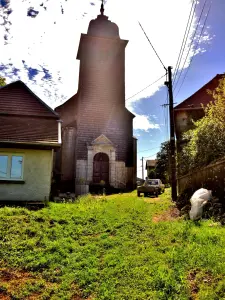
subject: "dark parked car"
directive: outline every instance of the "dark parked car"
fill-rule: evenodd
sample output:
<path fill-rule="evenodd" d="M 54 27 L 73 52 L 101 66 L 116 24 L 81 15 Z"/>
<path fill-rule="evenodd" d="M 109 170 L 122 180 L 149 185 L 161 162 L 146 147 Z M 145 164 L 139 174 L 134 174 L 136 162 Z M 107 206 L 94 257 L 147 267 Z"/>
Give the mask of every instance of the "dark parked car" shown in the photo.
<path fill-rule="evenodd" d="M 151 195 L 155 195 L 157 198 L 159 194 L 164 192 L 165 188 L 165 187 L 164 183 L 163 185 L 160 179 L 146 179 L 143 185 L 137 187 L 137 194 L 139 198 L 142 192 L 144 195 L 145 196 Z"/>
<path fill-rule="evenodd" d="M 144 179 L 138 178 L 137 179 L 136 183 L 138 187 L 139 186 L 144 185 L 142 184 L 146 181 Z"/>

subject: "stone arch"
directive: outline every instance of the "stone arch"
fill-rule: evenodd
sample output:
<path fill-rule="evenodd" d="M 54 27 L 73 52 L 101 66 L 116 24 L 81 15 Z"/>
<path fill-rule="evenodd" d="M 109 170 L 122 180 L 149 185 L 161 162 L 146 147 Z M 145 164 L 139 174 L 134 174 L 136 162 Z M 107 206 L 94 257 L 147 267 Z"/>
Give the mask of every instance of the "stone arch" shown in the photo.
<path fill-rule="evenodd" d="M 109 184 L 113 186 L 115 185 L 115 169 L 116 151 L 115 147 L 113 144 L 105 135 L 102 134 L 94 140 L 87 148 L 88 148 L 88 159 L 87 166 L 88 164 L 87 180 L 89 183 L 93 183 L 93 163 L 94 157 L 98 152 L 105 153 L 109 158 Z"/>
<path fill-rule="evenodd" d="M 104 181 L 107 185 L 109 182 L 109 157 L 106 153 L 102 152 L 99 152 L 95 154 L 93 160 L 93 182 L 94 184 L 98 184 L 102 181 Z"/>

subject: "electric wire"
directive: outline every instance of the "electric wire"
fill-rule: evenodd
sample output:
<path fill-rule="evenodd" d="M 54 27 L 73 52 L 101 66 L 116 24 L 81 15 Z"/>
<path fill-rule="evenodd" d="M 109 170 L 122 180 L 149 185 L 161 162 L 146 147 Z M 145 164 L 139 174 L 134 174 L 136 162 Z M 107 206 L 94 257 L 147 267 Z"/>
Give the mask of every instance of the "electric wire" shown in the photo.
<path fill-rule="evenodd" d="M 124 100 L 127 101 L 132 98 L 134 97 L 146 89 L 159 81 L 165 76 L 167 75 L 165 74 L 159 78 L 144 88 L 138 92 L 126 99 Z"/>
<path fill-rule="evenodd" d="M 182 68 L 179 74 L 177 81 L 173 90 L 175 91 L 179 81 L 182 73 L 183 73 L 184 67 L 186 63 L 188 57 L 194 41 L 197 31 L 199 27 L 202 15 L 206 4 L 208 0 L 205 0 L 199 17 L 198 20 L 194 33 L 192 37 L 190 45 L 184 61 L 183 64 Z"/>
<path fill-rule="evenodd" d="M 163 67 L 166 71 L 167 73 L 167 68 L 166 68 L 158 54 L 150 40 L 147 35 L 142 26 L 140 22 L 138 21 L 139 24 L 142 30 L 150 44 L 156 55 L 161 63 Z"/>
<path fill-rule="evenodd" d="M 146 158 L 149 158 L 158 154 L 159 151 L 149 156 L 143 157 L 143 161 L 144 159 L 146 162 Z"/>
<path fill-rule="evenodd" d="M 143 150 L 136 153 L 139 153 L 144 152 L 156 149 L 159 149 L 160 147 L 161 146 L 149 149 Z"/>
<path fill-rule="evenodd" d="M 159 151 L 149 156 L 143 158 L 146 160 L 146 158 L 147 158 L 157 155 L 157 154 Z"/>
<path fill-rule="evenodd" d="M 196 0 L 193 0 L 191 8 L 188 19 L 185 31 L 182 42 L 180 50 L 176 64 L 175 71 L 174 70 L 173 82 L 175 82 L 177 74 L 183 54 L 186 44 L 187 40 L 190 30 L 191 25 L 193 20 L 194 14 L 196 8 L 197 2 Z M 195 3 L 195 7 L 194 5 Z"/>
<path fill-rule="evenodd" d="M 212 0 L 209 7 L 209 8 L 206 15 L 205 19 L 200 35 L 198 39 L 198 42 L 196 44 L 193 55 L 191 59 L 188 67 L 184 76 L 181 84 L 177 93 L 175 97 L 176 98 L 180 91 L 182 87 L 188 73 L 191 66 L 191 64 L 195 56 L 197 50 L 203 33 L 205 28 L 206 23 L 210 12 L 212 4 Z"/>

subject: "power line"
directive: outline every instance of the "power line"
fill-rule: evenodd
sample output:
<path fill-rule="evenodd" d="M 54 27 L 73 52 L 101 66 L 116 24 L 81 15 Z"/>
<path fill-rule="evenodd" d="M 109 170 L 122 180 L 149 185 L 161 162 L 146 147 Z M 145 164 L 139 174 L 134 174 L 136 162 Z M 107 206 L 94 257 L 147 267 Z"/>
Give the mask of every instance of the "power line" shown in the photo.
<path fill-rule="evenodd" d="M 156 155 L 159 151 L 149 156 L 145 157 L 142 158 L 146 161 L 146 158 L 149 158 Z"/>
<path fill-rule="evenodd" d="M 191 25 L 193 20 L 194 14 L 196 8 L 197 2 L 196 0 L 193 0 L 191 8 L 188 19 L 185 31 L 182 42 L 180 50 L 177 61 L 175 69 L 173 79 L 174 77 L 173 82 L 175 82 L 177 74 L 183 54 L 186 44 L 187 40 L 190 30 Z M 195 3 L 195 7 L 194 5 Z M 194 7 L 194 11 L 193 9 Z"/>
<path fill-rule="evenodd" d="M 194 53 L 190 61 L 189 65 L 183 78 L 182 82 L 178 91 L 175 97 L 177 97 L 177 95 L 178 95 L 185 80 L 189 70 L 192 62 L 195 56 L 195 54 L 198 48 L 199 43 L 201 39 L 202 35 L 204 31 L 205 26 L 210 12 L 212 4 L 212 0 L 209 7 L 209 8 L 207 12 L 206 16 L 201 32 L 197 43 L 196 44 L 194 51 Z"/>
<path fill-rule="evenodd" d="M 145 159 L 156 155 L 158 152 L 155 153 L 149 156 L 143 158 Z"/>
<path fill-rule="evenodd" d="M 160 148 L 160 145 L 159 147 L 154 147 L 156 148 L 147 149 L 142 151 L 136 152 L 139 153 L 144 152 L 156 149 Z"/>
<path fill-rule="evenodd" d="M 138 20 L 138 22 L 142 30 L 150 44 L 152 48 L 157 56 L 163 67 L 166 71 L 167 73 L 167 70 L 165 66 L 159 56 L 151 42 L 144 30 L 142 26 Z"/>
<path fill-rule="evenodd" d="M 204 4 L 202 8 L 201 13 L 198 20 L 194 33 L 192 37 L 192 39 L 187 53 L 185 59 L 180 73 L 179 74 L 177 81 L 173 90 L 175 90 L 177 86 L 179 81 L 185 65 L 189 54 L 197 32 L 198 28 L 199 27 L 201 18 L 206 4 L 208 0 L 205 0 Z"/>
<path fill-rule="evenodd" d="M 159 78 L 144 88 L 135 94 L 130 97 L 124 100 L 127 101 L 132 98 L 134 97 L 149 87 L 156 83 L 160 80 L 165 76 L 167 75 L 165 74 Z"/>

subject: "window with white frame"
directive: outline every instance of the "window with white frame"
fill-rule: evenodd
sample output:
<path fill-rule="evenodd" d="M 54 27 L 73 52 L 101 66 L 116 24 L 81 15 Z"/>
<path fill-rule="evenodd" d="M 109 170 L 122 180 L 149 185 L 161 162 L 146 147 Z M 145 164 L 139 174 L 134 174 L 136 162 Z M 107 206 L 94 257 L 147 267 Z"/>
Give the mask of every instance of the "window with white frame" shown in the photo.
<path fill-rule="evenodd" d="M 0 180 L 22 180 L 23 178 L 23 170 L 24 160 L 24 156 L 20 154 L 16 154 L 0 153 Z"/>

